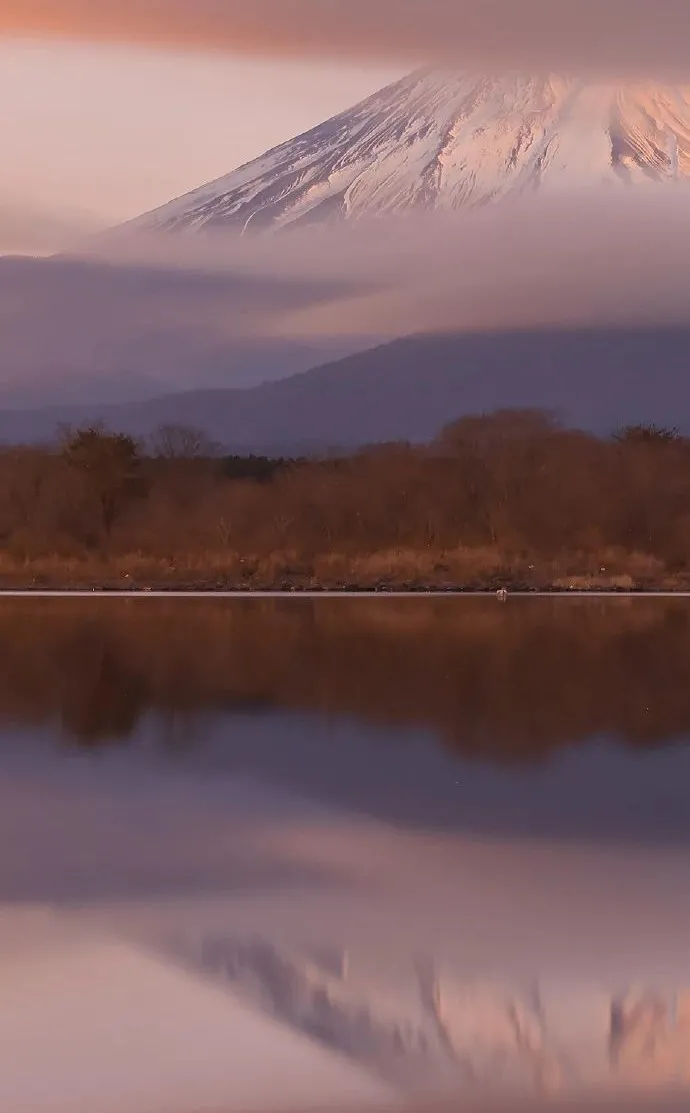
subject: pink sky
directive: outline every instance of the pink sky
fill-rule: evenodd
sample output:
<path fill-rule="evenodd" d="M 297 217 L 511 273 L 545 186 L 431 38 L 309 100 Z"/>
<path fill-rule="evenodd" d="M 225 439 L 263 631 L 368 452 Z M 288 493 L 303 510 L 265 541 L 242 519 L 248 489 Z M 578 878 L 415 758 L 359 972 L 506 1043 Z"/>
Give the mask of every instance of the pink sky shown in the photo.
<path fill-rule="evenodd" d="M 141 46 L 8 37 L 0 39 L 0 103 L 13 106 L 0 119 L 0 250 L 18 250 L 22 244 L 8 241 L 8 224 L 16 224 L 20 240 L 27 225 L 37 226 L 39 240 L 45 227 L 89 221 L 106 224 L 129 218 L 217 176 L 357 101 L 401 73 L 401 67 L 315 60 L 243 58 L 232 54 L 170 51 Z"/>
<path fill-rule="evenodd" d="M 458 65 L 488 70 L 523 67 L 629 77 L 652 76 L 686 80 L 690 77 L 687 44 L 690 27 L 690 5 L 682 0 L 495 0 L 339 0 L 2 0 L 0 7 L 0 95 L 4 110 L 0 119 L 0 250 L 36 249 L 82 227 L 118 223 L 220 175 L 345 108 L 414 67 L 419 60 L 451 56 Z"/>
<path fill-rule="evenodd" d="M 685 80 L 690 77 L 687 44 L 690 33 L 690 4 L 682 0 L 473 0 L 220 0 L 0 0 L 0 96 L 4 109 L 0 122 L 0 250 L 8 250 L 7 229 L 14 223 L 23 236 L 32 229 L 77 225 L 84 215 L 95 224 L 124 220 L 222 174 L 343 109 L 427 59 L 451 57 L 461 67 L 487 70 L 522 68 Z"/>

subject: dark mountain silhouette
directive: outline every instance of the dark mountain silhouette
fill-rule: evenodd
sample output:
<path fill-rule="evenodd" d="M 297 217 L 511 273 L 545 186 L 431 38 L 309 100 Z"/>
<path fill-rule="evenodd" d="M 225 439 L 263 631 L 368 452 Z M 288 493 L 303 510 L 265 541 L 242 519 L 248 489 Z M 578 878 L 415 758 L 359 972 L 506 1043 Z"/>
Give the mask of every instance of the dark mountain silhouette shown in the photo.
<path fill-rule="evenodd" d="M 196 426 L 228 448 L 236 450 L 291 451 L 396 440 L 420 441 L 432 438 L 444 424 L 461 415 L 517 407 L 540 407 L 557 411 L 564 423 L 602 433 L 628 423 L 646 422 L 674 426 L 690 433 L 690 327 L 611 328 L 562 329 L 404 338 L 288 378 L 245 389 L 192 391 L 119 405 L 94 405 L 0 412 L 0 438 L 6 441 L 35 441 L 51 436 L 59 422 L 81 424 L 101 419 L 111 428 L 144 436 L 163 423 L 173 422 Z"/>

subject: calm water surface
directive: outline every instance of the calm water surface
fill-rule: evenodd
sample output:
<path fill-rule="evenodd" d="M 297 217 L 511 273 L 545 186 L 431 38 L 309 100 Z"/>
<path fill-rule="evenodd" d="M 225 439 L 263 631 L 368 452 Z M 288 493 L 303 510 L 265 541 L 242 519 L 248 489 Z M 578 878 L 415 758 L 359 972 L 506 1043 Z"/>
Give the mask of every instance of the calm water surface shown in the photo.
<path fill-rule="evenodd" d="M 225 1008 L 237 1000 L 356 1069 L 353 1094 L 440 1094 L 506 1083 L 541 1092 L 616 1082 L 631 1088 L 690 1083 L 690 600 L 576 599 L 183 600 L 0 599 L 0 980 L 11 987 L 0 1004 L 0 1036 L 14 1072 L 0 1071 L 0 1106 L 16 1113 L 80 1113 L 102 1097 L 104 1076 L 112 1078 L 113 1113 L 232 1105 L 244 1069 L 248 1108 L 276 1104 L 244 1051 L 229 1071 Z M 59 1045 L 54 1073 L 39 1094 L 33 1062 Z M 195 1047 L 168 1029 L 177 1008 L 203 1041 Z M 147 1041 L 158 1038 L 168 1067 L 152 1076 Z M 95 1064 L 92 1091 L 83 1075 L 84 1039 Z M 202 996 L 209 985 L 225 994 L 212 1005 Z M 303 1103 L 297 1078 L 283 1096 Z M 48 947 L 55 969 L 38 977 Z M 118 1080 L 126 1075 L 133 1088 L 127 1101 Z"/>
<path fill-rule="evenodd" d="M 64 600 L 0 601 L 0 743 L 7 762 L 21 754 L 97 755 L 117 749 L 142 752 L 181 769 L 253 774 L 341 806 L 398 822 L 444 829 L 650 840 L 690 837 L 690 600 L 516 600 L 502 605 L 493 600 L 386 600 L 186 601 Z"/>

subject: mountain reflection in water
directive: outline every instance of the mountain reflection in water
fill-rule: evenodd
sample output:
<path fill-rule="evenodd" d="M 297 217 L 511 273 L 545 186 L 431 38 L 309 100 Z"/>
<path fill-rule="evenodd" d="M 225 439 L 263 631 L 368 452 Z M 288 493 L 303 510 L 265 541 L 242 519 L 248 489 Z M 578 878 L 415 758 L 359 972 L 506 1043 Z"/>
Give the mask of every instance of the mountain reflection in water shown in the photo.
<path fill-rule="evenodd" d="M 90 1113 L 108 1093 L 107 1113 L 225 1107 L 231 1113 L 327 1106 L 349 1086 L 353 1107 L 381 1108 L 389 1094 L 429 1100 L 454 1095 L 638 1092 L 655 1094 L 690 1083 L 690 962 L 687 949 L 690 750 L 690 602 L 669 600 L 444 599 L 173 601 L 144 599 L 1 600 L 0 743 L 0 1023 L 0 1108 L 22 1113 Z"/>

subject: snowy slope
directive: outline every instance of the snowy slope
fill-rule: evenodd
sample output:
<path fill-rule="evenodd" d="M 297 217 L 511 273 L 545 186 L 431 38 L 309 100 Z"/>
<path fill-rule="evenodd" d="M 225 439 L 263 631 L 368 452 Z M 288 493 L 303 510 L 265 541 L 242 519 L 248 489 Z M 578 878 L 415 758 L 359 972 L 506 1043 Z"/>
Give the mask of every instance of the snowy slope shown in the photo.
<path fill-rule="evenodd" d="M 46 929 L 45 940 L 6 961 L 0 951 L 3 998 L 0 1008 L 0 1038 L 3 1050 L 0 1077 L 0 1108 L 7 1113 L 176 1113 L 204 1110 L 278 1111 L 319 1110 L 342 1102 L 350 1107 L 389 1105 L 394 1092 L 383 1082 L 340 1055 L 310 1040 L 297 1030 L 250 1009 L 229 992 L 125 941 L 103 937 L 70 939 L 65 930 L 57 942 Z"/>
<path fill-rule="evenodd" d="M 220 228 L 240 232 L 334 219 L 350 221 L 415 208 L 450 210 L 543 188 L 569 188 L 619 182 L 638 183 L 690 178 L 690 88 L 651 84 L 623 85 L 582 82 L 555 76 L 480 78 L 439 69 L 414 73 L 338 116 L 233 172 L 139 219 L 135 224 L 150 229 Z"/>
<path fill-rule="evenodd" d="M 570 977 L 516 982 L 458 976 L 451 964 L 413 954 L 395 964 L 365 949 L 345 948 L 321 961 L 306 949 L 291 950 L 259 937 L 237 939 L 207 936 L 197 949 L 179 950 L 183 966 L 221 985 L 269 1019 L 281 1021 L 288 1030 L 311 1037 L 316 1046 L 348 1057 L 366 1078 L 365 1071 L 400 1093 L 435 1098 L 478 1092 L 566 1093 L 592 1089 L 631 1089 L 690 1085 L 690 996 L 685 987 L 646 986 L 619 990 Z"/>

